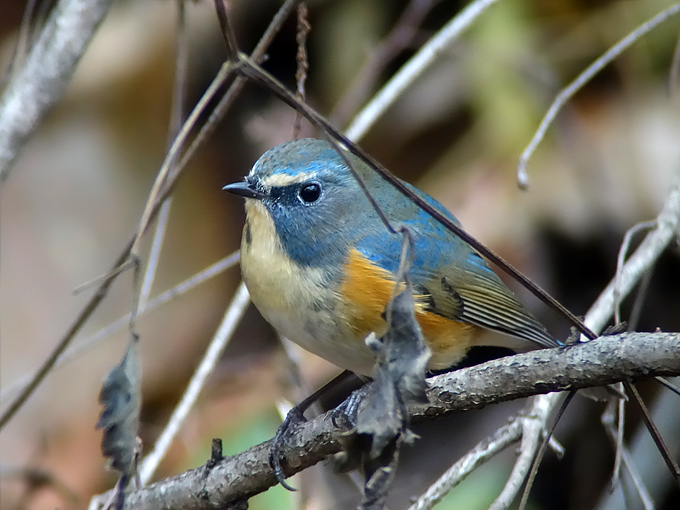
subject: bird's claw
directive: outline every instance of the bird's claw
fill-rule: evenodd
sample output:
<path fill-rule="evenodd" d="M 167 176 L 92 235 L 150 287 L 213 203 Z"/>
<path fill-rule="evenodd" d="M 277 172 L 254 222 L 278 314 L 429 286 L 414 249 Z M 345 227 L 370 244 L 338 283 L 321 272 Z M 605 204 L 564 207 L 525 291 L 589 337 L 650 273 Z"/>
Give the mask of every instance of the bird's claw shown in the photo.
<path fill-rule="evenodd" d="M 282 461 L 284 458 L 283 451 L 284 447 L 290 447 L 288 440 L 291 436 L 294 430 L 298 425 L 307 421 L 303 414 L 304 410 L 299 408 L 299 406 L 294 406 L 288 413 L 283 422 L 279 427 L 272 441 L 271 447 L 269 451 L 269 463 L 274 472 L 275 477 L 282 487 L 290 491 L 297 491 L 285 481 L 286 477 L 283 470 Z"/>

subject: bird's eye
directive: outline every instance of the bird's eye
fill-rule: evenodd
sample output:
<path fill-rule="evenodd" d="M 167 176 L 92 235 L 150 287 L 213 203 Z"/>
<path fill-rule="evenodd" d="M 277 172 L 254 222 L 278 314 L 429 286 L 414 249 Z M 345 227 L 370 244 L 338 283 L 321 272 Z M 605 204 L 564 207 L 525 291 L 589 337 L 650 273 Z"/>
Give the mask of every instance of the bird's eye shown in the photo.
<path fill-rule="evenodd" d="M 298 193 L 301 200 L 306 203 L 312 203 L 318 200 L 321 194 L 321 188 L 319 184 L 315 183 L 310 183 L 312 184 L 307 184 L 300 188 L 299 193 Z"/>

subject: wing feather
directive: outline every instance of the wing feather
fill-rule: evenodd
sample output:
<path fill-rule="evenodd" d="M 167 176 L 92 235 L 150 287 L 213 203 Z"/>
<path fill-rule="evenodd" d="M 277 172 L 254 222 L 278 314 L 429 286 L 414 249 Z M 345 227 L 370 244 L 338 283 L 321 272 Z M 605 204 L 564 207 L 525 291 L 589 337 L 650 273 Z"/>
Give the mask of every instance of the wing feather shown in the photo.
<path fill-rule="evenodd" d="M 443 277 L 438 285 L 433 281 L 429 281 L 423 286 L 431 297 L 428 302 L 432 312 L 454 320 L 460 321 L 534 342 L 545 347 L 554 347 L 559 345 L 538 320 L 533 317 L 496 275 L 489 271 L 490 276 L 475 271 L 465 273 L 464 278 L 458 278 L 456 282 L 451 276 Z"/>

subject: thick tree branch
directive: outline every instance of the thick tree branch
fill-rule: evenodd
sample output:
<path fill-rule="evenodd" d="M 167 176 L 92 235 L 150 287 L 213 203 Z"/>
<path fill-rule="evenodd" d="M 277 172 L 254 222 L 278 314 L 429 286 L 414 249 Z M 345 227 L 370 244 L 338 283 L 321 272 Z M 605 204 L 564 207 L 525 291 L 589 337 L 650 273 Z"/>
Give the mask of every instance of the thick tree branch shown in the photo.
<path fill-rule="evenodd" d="M 22 69 L 10 84 L 0 102 L 0 185 L 8 177 L 12 164 L 21 148 L 40 124 L 44 116 L 61 97 L 90 41 L 112 4 L 112 0 L 60 0 L 54 8 L 51 15 L 29 55 Z"/>
<path fill-rule="evenodd" d="M 547 392 L 603 385 L 620 381 L 627 378 L 637 378 L 655 375 L 680 375 L 680 333 L 631 333 L 621 335 L 603 337 L 595 341 L 571 347 L 536 351 L 492 361 L 484 364 L 435 377 L 429 380 L 431 405 L 413 410 L 412 417 L 415 421 L 425 420 L 451 412 L 479 408 L 495 403 Z M 226 458 L 211 469 L 200 467 L 158 482 L 129 495 L 126 501 L 126 508 L 203 509 L 236 506 L 241 501 L 265 490 L 277 482 L 268 463 L 269 442 L 265 442 L 238 455 Z M 338 439 L 343 432 L 334 427 L 328 412 L 298 428 L 285 451 L 287 472 L 291 474 L 301 471 L 340 450 Z"/>

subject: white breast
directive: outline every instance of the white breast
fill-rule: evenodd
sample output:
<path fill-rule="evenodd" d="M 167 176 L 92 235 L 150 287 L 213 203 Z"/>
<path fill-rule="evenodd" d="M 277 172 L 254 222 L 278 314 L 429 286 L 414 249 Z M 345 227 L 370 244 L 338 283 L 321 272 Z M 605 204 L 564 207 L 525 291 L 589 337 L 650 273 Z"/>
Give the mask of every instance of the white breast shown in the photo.
<path fill-rule="evenodd" d="M 334 287 L 330 285 L 322 269 L 305 267 L 303 272 L 286 254 L 276 236 L 274 223 L 265 207 L 258 200 L 246 199 L 246 210 L 248 221 L 242 240 L 241 263 L 243 277 L 253 302 L 263 316 L 279 333 L 309 351 L 343 368 L 365 375 L 372 375 L 374 356 L 360 338 L 355 338 L 348 324 L 340 318 L 342 304 Z"/>

